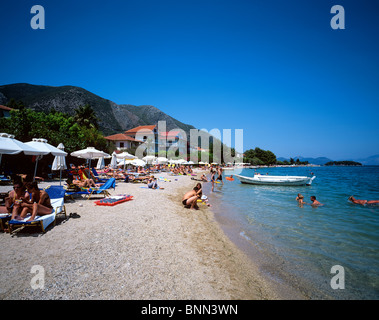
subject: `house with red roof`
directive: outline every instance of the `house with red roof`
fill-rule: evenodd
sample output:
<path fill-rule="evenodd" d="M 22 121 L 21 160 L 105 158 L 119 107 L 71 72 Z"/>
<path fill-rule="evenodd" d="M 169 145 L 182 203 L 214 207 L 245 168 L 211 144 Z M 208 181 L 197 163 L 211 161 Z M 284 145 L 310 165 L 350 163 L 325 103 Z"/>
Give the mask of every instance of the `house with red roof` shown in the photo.
<path fill-rule="evenodd" d="M 136 140 L 136 139 L 123 133 L 120 133 L 116 134 L 105 137 L 106 140 L 114 142 L 117 149 L 129 149 L 139 147 L 137 146 L 144 142 L 142 141 Z"/>
<path fill-rule="evenodd" d="M 147 138 L 153 135 L 152 138 L 155 144 L 157 134 L 157 130 L 156 125 L 148 125 L 146 126 L 139 126 L 126 131 L 124 133 L 120 133 L 104 137 L 106 140 L 111 141 L 115 143 L 117 149 L 125 149 L 136 148 L 142 143 L 146 142 Z"/>
<path fill-rule="evenodd" d="M 160 146 L 165 146 L 166 151 L 171 147 L 181 148 L 181 150 L 186 150 L 187 144 L 185 137 L 182 137 L 183 133 L 180 131 L 158 132 L 157 125 L 147 125 L 145 126 L 139 126 L 126 131 L 124 133 L 120 133 L 105 137 L 109 141 L 113 141 L 115 144 L 117 149 L 130 148 L 135 148 L 150 139 L 155 152 L 158 152 Z"/>

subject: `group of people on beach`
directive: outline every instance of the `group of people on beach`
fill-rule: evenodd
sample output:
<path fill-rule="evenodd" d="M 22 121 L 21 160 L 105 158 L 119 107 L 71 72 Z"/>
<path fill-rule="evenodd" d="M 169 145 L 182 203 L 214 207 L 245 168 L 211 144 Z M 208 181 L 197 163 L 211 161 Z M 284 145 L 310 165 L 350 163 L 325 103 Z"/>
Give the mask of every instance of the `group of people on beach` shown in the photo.
<path fill-rule="evenodd" d="M 202 195 L 202 187 L 200 182 L 196 184 L 196 185 L 193 189 L 187 192 L 183 197 L 182 202 L 185 207 L 192 209 L 196 209 L 198 210 L 199 208 L 197 204 L 198 201 L 203 202 L 210 206 L 207 199 L 201 199 Z M 224 184 L 223 179 L 223 171 L 221 166 L 217 166 L 217 167 L 210 166 L 210 172 L 211 176 L 210 181 L 212 183 L 212 187 L 211 189 L 213 193 L 214 189 L 214 184 L 219 179 L 220 183 Z M 200 178 L 200 181 L 205 182 L 209 182 L 207 176 L 203 173 Z M 217 173 L 217 177 L 216 179 L 216 175 Z"/>
<path fill-rule="evenodd" d="M 30 182 L 15 181 L 13 184 L 13 188 L 5 199 L 5 205 L 0 207 L 0 213 L 6 213 L 11 214 L 11 219 L 18 220 L 24 220 L 30 213 L 30 218 L 26 221 L 32 221 L 38 216 L 46 215 L 51 214 L 53 210 L 50 199 L 48 193 L 43 190 L 40 190 L 36 181 Z"/>

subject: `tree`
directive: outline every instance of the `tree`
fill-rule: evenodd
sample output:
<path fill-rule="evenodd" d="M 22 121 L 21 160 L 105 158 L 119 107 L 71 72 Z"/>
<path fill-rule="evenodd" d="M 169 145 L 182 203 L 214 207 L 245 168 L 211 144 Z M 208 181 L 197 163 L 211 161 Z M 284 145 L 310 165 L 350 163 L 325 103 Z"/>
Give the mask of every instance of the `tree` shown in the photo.
<path fill-rule="evenodd" d="M 81 126 L 88 128 L 93 128 L 98 129 L 98 119 L 95 113 L 95 112 L 89 104 L 87 104 L 83 106 L 79 106 L 77 109 L 73 110 L 75 111 L 74 119 L 76 123 Z"/>

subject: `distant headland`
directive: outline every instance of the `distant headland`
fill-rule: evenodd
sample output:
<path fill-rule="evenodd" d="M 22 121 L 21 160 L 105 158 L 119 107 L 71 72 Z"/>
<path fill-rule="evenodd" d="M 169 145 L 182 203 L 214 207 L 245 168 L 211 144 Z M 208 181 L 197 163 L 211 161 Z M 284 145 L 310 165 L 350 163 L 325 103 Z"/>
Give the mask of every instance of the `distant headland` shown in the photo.
<path fill-rule="evenodd" d="M 324 164 L 326 166 L 362 166 L 362 164 L 358 162 L 352 161 L 330 161 Z"/>

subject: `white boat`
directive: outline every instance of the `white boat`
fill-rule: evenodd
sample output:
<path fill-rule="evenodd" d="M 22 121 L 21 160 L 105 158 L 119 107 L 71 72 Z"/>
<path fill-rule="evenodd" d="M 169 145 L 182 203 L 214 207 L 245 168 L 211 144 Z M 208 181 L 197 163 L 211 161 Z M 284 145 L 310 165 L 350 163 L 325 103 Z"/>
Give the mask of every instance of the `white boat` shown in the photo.
<path fill-rule="evenodd" d="M 234 175 L 239 179 L 241 183 L 253 184 L 258 185 L 269 185 L 288 186 L 292 186 L 311 185 L 312 181 L 317 177 L 315 176 L 310 177 L 304 176 L 281 176 L 259 175 L 255 175 L 254 177 L 250 177 L 238 175 Z"/>

